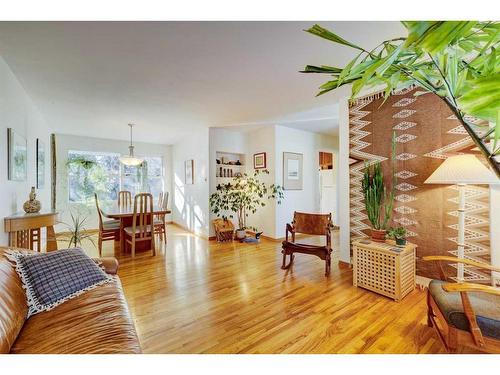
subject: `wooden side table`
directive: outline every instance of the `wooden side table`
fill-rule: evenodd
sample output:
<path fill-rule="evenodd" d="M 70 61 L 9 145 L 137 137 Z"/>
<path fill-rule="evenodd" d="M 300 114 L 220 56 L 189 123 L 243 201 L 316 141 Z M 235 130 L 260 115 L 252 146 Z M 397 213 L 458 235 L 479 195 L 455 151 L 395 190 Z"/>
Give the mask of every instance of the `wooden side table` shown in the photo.
<path fill-rule="evenodd" d="M 42 248 L 41 239 L 41 228 L 45 227 L 47 232 L 46 239 L 46 251 L 50 251 L 57 250 L 57 241 L 55 236 L 54 225 L 57 225 L 58 212 L 50 210 L 37 213 L 29 213 L 20 212 L 4 218 L 4 226 L 5 230 L 9 235 L 9 246 L 14 247 L 26 248 L 40 252 Z"/>
<path fill-rule="evenodd" d="M 397 248 L 391 240 L 384 243 L 375 242 L 368 239 L 362 239 L 353 241 L 353 285 L 367 289 L 391 298 L 398 301 L 415 289 L 415 275 L 416 271 L 415 260 L 416 244 L 409 243 L 403 248 Z"/>

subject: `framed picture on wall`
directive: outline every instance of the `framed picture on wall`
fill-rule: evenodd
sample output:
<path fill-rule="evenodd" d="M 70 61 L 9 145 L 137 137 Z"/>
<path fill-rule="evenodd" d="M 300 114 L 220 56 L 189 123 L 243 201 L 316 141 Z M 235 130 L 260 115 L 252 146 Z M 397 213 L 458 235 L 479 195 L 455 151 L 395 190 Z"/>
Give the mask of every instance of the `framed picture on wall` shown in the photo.
<path fill-rule="evenodd" d="M 303 154 L 297 153 L 287 152 L 283 152 L 283 190 L 303 190 Z"/>
<path fill-rule="evenodd" d="M 262 153 L 258 153 L 254 154 L 254 169 L 265 169 L 266 167 L 266 153 L 264 152 L 260 152 Z"/>
<path fill-rule="evenodd" d="M 26 138 L 16 133 L 12 128 L 7 128 L 8 132 L 7 137 L 8 140 L 7 144 L 8 154 L 8 179 L 14 181 L 25 181 L 27 174 L 27 145 Z"/>
<path fill-rule="evenodd" d="M 36 143 L 36 181 L 37 189 L 44 188 L 45 182 L 45 144 L 41 140 L 37 138 Z"/>
<path fill-rule="evenodd" d="M 194 184 L 194 160 L 192 159 L 185 161 L 185 184 Z"/>

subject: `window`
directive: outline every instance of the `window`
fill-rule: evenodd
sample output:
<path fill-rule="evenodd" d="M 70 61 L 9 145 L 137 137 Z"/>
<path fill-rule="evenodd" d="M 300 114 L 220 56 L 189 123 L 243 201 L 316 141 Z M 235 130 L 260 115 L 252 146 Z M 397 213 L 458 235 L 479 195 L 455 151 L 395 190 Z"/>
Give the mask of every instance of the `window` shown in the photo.
<path fill-rule="evenodd" d="M 112 153 L 104 153 L 81 151 L 69 151 L 67 164 L 68 168 L 69 202 L 84 202 L 92 198 L 95 191 L 102 200 L 116 200 L 118 191 L 122 190 L 126 190 L 130 191 L 134 194 L 141 192 L 149 192 L 156 196 L 163 190 L 163 162 L 162 157 L 146 157 L 144 163 L 140 166 L 136 167 L 124 166 L 119 161 L 120 154 Z"/>

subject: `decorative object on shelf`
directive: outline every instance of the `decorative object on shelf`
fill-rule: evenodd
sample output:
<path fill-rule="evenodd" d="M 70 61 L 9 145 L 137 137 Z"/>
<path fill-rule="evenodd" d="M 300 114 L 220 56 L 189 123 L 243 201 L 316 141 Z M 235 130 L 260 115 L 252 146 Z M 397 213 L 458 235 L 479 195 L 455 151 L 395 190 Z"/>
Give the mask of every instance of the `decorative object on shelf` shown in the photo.
<path fill-rule="evenodd" d="M 283 186 L 284 190 L 303 190 L 303 155 L 299 153 L 285 152 L 283 154 Z"/>
<path fill-rule="evenodd" d="M 458 247 L 458 251 L 457 255 L 459 259 L 464 259 L 465 239 L 465 190 L 467 184 L 500 184 L 500 179 L 484 165 L 472 154 L 464 154 L 449 157 L 430 175 L 424 183 L 429 184 L 454 184 L 458 185 L 459 194 L 458 203 L 459 201 L 458 214 L 458 238 L 457 243 Z M 459 263 L 457 269 L 457 278 L 460 282 L 464 280 L 464 265 Z"/>
<path fill-rule="evenodd" d="M 394 239 L 396 243 L 396 245 L 400 247 L 404 247 L 406 244 L 406 240 L 407 230 L 403 227 L 399 226 L 401 227 L 390 228 L 387 232 L 388 237 Z"/>
<path fill-rule="evenodd" d="M 185 161 L 185 184 L 194 184 L 194 160 L 192 159 Z"/>
<path fill-rule="evenodd" d="M 392 168 L 392 187 L 389 194 L 385 185 L 380 161 L 376 161 L 370 165 L 366 163 L 362 183 L 362 187 L 366 212 L 369 220 L 372 225 L 371 234 L 372 240 L 379 242 L 384 242 L 385 240 L 387 226 L 392 218 L 394 201 L 394 188 L 397 183 L 395 171 L 396 149 L 396 136 L 393 131 L 392 140 L 392 150 L 391 154 Z"/>
<path fill-rule="evenodd" d="M 12 181 L 25 181 L 27 174 L 27 143 L 26 138 L 16 133 L 12 128 L 8 128 L 7 133 L 8 165 L 8 179 Z"/>
<path fill-rule="evenodd" d="M 415 257 L 416 245 L 409 243 L 403 248 L 395 248 L 393 244 L 387 243 L 371 242 L 367 244 L 365 240 L 358 240 L 352 242 L 353 252 L 353 285 L 367 289 L 394 299 L 395 301 L 399 301 L 415 289 L 416 270 Z"/>
<path fill-rule="evenodd" d="M 26 213 L 38 213 L 41 209 L 41 205 L 40 201 L 36 199 L 36 191 L 34 186 L 33 186 L 29 195 L 29 200 L 28 200 L 23 204 L 23 208 Z"/>
<path fill-rule="evenodd" d="M 235 165 L 240 166 L 243 164 L 239 161 L 241 160 L 237 160 L 235 163 Z"/>
<path fill-rule="evenodd" d="M 124 155 L 120 157 L 120 162 L 125 165 L 130 166 L 138 166 L 143 163 L 144 159 L 134 156 L 134 149 L 132 137 L 132 131 L 134 124 L 127 124 L 130 128 L 130 138 L 129 153 L 128 155 Z"/>
<path fill-rule="evenodd" d="M 406 21 L 402 25 L 407 29 L 407 36 L 383 41 L 373 50 L 367 50 L 340 37 L 316 24 L 306 31 L 312 34 L 357 51 L 356 57 L 343 68 L 333 67 L 328 64 L 321 66 L 306 66 L 303 72 L 328 74 L 328 82 L 321 86 L 320 95 L 347 84 L 352 86 L 352 98 L 356 98 L 363 89 L 381 85 L 386 86 L 383 95 L 386 100 L 394 90 L 412 87 L 419 87 L 418 94 L 432 93 L 438 96 L 450 109 L 500 178 L 500 160 L 495 156 L 499 154 L 500 122 L 498 118 L 498 90 L 494 89 L 498 82 L 498 71 L 497 46 L 500 40 L 500 34 L 496 32 L 500 23 L 495 21 Z M 490 129 L 476 126 L 473 117 L 497 124 Z M 493 146 L 488 145 L 493 139 Z M 435 133 L 435 128 L 429 129 Z"/>
<path fill-rule="evenodd" d="M 221 164 L 221 163 L 220 159 L 216 159 L 216 164 Z"/>
<path fill-rule="evenodd" d="M 254 157 L 254 169 L 265 169 L 266 167 L 266 153 L 264 152 L 260 152 L 262 153 L 258 153 L 254 154 L 253 159 Z"/>
<path fill-rule="evenodd" d="M 247 226 L 247 219 L 249 214 L 253 214 L 261 207 L 265 206 L 267 200 L 275 199 L 279 205 L 284 197 L 282 187 L 274 184 L 269 185 L 259 180 L 259 174 L 269 174 L 268 170 L 255 170 L 252 175 L 244 174 L 235 177 L 228 183 L 216 185 L 216 191 L 210 195 L 209 202 L 211 210 L 218 218 L 226 219 L 233 218 L 235 214 L 238 219 L 238 226 L 236 236 L 239 240 L 246 237 L 246 229 L 251 229 L 257 233 L 257 228 Z"/>
<path fill-rule="evenodd" d="M 45 145 L 38 137 L 36 143 L 36 185 L 37 189 L 44 188 L 45 182 Z"/>

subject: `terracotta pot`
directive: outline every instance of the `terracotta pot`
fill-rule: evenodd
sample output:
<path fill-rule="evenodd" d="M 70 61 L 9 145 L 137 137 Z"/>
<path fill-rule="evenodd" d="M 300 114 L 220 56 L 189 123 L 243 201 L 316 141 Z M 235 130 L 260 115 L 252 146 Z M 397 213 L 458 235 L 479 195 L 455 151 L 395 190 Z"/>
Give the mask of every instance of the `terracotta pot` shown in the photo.
<path fill-rule="evenodd" d="M 371 231 L 371 239 L 376 242 L 385 242 L 386 236 L 386 230 L 377 230 L 372 228 Z"/>

